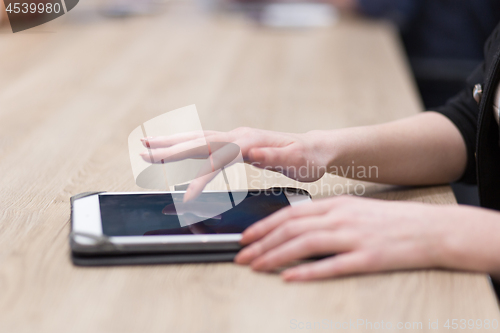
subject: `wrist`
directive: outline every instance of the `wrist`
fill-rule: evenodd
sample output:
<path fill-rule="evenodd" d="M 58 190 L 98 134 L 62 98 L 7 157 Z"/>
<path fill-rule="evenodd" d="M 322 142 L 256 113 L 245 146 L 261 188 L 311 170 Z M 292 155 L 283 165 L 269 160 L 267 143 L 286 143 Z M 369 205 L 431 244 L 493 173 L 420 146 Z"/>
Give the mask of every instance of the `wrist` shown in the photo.
<path fill-rule="evenodd" d="M 448 268 L 487 273 L 498 279 L 500 278 L 500 247 L 498 240 L 500 233 L 500 213 L 491 211 L 485 209 L 468 207 L 449 207 L 447 213 L 445 226 L 442 230 L 441 237 L 440 266 Z"/>
<path fill-rule="evenodd" d="M 311 157 L 317 167 L 327 171 L 328 173 L 332 165 L 334 165 L 340 158 L 342 149 L 338 143 L 338 130 L 313 130 L 305 133 L 311 149 L 312 155 Z"/>
<path fill-rule="evenodd" d="M 348 128 L 342 129 L 323 131 L 317 138 L 317 148 L 314 150 L 318 152 L 322 166 L 326 169 L 328 173 L 338 174 L 338 167 L 352 167 L 353 160 L 357 165 L 361 165 L 364 161 L 359 158 L 362 149 L 359 149 L 359 145 L 362 140 L 358 140 L 362 136 L 358 128 Z"/>

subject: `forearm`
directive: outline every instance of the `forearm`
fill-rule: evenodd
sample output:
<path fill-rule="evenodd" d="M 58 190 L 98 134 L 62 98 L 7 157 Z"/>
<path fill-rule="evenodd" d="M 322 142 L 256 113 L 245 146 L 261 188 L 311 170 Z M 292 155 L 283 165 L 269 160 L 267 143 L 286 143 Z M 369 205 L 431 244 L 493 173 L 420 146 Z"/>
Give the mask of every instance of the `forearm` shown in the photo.
<path fill-rule="evenodd" d="M 439 248 L 439 259 L 438 266 L 453 269 L 483 272 L 489 273 L 495 280 L 500 281 L 500 213 L 496 211 L 467 206 L 455 207 L 457 206 L 451 206 L 443 209 L 447 210 L 439 220 L 436 226 L 441 225 L 435 237 L 434 245 Z"/>
<path fill-rule="evenodd" d="M 460 132 L 450 120 L 441 114 L 433 112 L 426 112 L 415 116 L 384 124 L 371 126 L 342 129 L 325 133 L 326 137 L 319 143 L 317 148 L 325 158 L 323 162 L 327 167 L 328 172 L 352 178 L 392 184 L 407 185 L 422 185 L 446 183 L 456 180 L 462 175 L 465 169 L 467 160 L 466 147 Z M 345 172 L 348 167 L 354 168 L 355 172 Z"/>

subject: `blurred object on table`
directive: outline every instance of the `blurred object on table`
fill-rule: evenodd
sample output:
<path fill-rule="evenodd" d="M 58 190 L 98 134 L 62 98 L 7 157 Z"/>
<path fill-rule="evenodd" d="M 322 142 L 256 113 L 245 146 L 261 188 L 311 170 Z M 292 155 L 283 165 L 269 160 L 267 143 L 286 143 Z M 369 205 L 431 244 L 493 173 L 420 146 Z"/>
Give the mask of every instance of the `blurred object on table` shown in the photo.
<path fill-rule="evenodd" d="M 322 2 L 295 1 L 291 0 L 277 1 L 255 0 L 198 0 L 198 4 L 202 6 L 205 10 L 216 11 L 240 12 L 264 26 L 284 28 L 305 28 L 330 26 L 337 22 L 339 17 L 337 8 L 328 3 Z"/>
<path fill-rule="evenodd" d="M 105 16 L 114 17 L 126 17 L 138 15 L 147 15 L 154 14 L 157 8 L 158 2 L 154 0 L 109 0 L 101 7 L 101 11 Z"/>
<path fill-rule="evenodd" d="M 259 20 L 262 25 L 271 27 L 290 28 L 299 28 L 322 27 L 334 25 L 338 18 L 337 10 L 332 6 L 328 4 L 314 3 L 272 3 L 264 6 L 260 15 Z"/>
<path fill-rule="evenodd" d="M 328 4 L 312 3 L 273 3 L 265 6 L 260 16 L 260 23 L 266 26 L 276 27 L 297 28 L 331 26 L 337 21 L 338 17 L 336 9 L 332 6 Z"/>
<path fill-rule="evenodd" d="M 495 0 L 314 0 L 307 2 L 264 0 L 198 0 L 208 6 L 244 12 L 264 25 L 293 27 L 314 26 L 313 21 L 318 26 L 329 25 L 337 19 L 337 11 L 333 10 L 329 20 L 327 14 L 330 10 L 323 6 L 329 4 L 341 12 L 354 12 L 370 18 L 387 20 L 394 24 L 400 32 L 424 104 L 427 109 L 442 105 L 462 89 L 466 79 L 483 58 L 483 46 L 487 38 L 500 20 L 500 1 Z M 310 3 L 311 8 L 303 7 Z"/>
<path fill-rule="evenodd" d="M 329 3 L 337 8 L 338 10 L 343 11 L 357 11 L 359 6 L 358 4 L 358 0 L 325 0 L 325 2 Z"/>

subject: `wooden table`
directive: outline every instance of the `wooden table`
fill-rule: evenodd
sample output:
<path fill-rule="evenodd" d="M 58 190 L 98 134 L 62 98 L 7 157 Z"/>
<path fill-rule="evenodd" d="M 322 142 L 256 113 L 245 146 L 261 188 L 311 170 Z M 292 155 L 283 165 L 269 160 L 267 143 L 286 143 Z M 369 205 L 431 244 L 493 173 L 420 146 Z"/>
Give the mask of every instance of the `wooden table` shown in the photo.
<path fill-rule="evenodd" d="M 330 327 L 351 321 L 405 323 L 422 322 L 423 327 L 404 331 L 427 332 L 429 321 L 438 321 L 441 332 L 446 319 L 500 319 L 496 300 L 485 275 L 432 270 L 382 274 L 327 280 L 321 282 L 286 284 L 277 275 L 256 273 L 230 263 L 96 268 L 75 268 L 69 260 L 69 196 L 89 190 L 137 191 L 129 164 L 127 137 L 130 131 L 144 121 L 173 109 L 196 103 L 205 129 L 228 130 L 238 126 L 249 126 L 292 132 L 380 123 L 417 113 L 422 109 L 395 33 L 389 26 L 356 20 L 346 20 L 331 28 L 306 30 L 274 30 L 258 27 L 239 16 L 207 17 L 186 6 L 172 6 L 155 16 L 113 21 L 91 15 L 90 7 L 83 1 L 70 15 L 26 33 L 12 34 L 4 29 L 0 33 L 0 332 L 289 332 L 308 322 L 320 322 Z M 455 204 L 450 187 L 407 189 L 368 185 L 366 195 L 395 200 L 411 200 L 443 204 Z M 367 332 L 365 328 L 348 326 L 351 332 Z M 283 178 L 271 178 L 278 184 L 287 183 Z M 342 183 L 345 179 L 335 178 L 326 181 Z M 316 193 L 316 198 L 332 193 Z"/>

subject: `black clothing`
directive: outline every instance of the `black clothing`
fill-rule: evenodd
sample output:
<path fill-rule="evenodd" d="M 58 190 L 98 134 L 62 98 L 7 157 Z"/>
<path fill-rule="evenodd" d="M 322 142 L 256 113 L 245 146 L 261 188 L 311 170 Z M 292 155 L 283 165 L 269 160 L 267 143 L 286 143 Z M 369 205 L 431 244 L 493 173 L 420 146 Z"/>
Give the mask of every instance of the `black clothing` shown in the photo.
<path fill-rule="evenodd" d="M 426 108 L 433 108 L 444 104 L 449 99 L 461 91 L 467 78 L 474 69 L 483 59 L 482 49 L 486 40 L 500 20 L 500 1 L 496 0 L 358 0 L 360 11 L 369 17 L 388 19 L 398 27 L 422 98 Z"/>
<path fill-rule="evenodd" d="M 467 81 L 467 87 L 458 95 L 452 99 L 444 106 L 436 110 L 449 118 L 461 132 L 467 147 L 467 157 L 468 161 L 466 170 L 461 180 L 466 183 L 478 183 L 481 206 L 493 209 L 500 210 L 500 162 L 499 127 L 493 117 L 493 100 L 500 78 L 500 23 L 487 41 L 484 48 L 485 58 L 483 64 L 476 69 Z M 475 101 L 472 95 L 474 84 L 482 84 L 483 94 L 479 104 Z"/>
<path fill-rule="evenodd" d="M 493 103 L 500 79 L 500 23 L 488 39 L 484 48 L 484 61 L 473 73 L 467 81 L 467 87 L 458 95 L 449 101 L 445 106 L 436 110 L 447 117 L 459 128 L 467 147 L 467 166 L 461 181 L 478 184 L 479 194 L 481 206 L 492 209 L 500 210 L 500 155 L 499 124 L 495 121 L 493 113 Z M 473 97 L 473 87 L 477 84 L 481 84 L 483 93 L 478 104 Z M 493 279 L 492 283 L 498 297 L 500 298 L 500 282 Z"/>
<path fill-rule="evenodd" d="M 410 57 L 439 59 L 472 60 L 482 61 L 483 55 L 481 51 L 486 40 L 500 19 L 500 2 L 496 0 L 357 0 L 361 12 L 370 17 L 387 19 L 396 24 L 401 33 L 408 53 Z"/>

